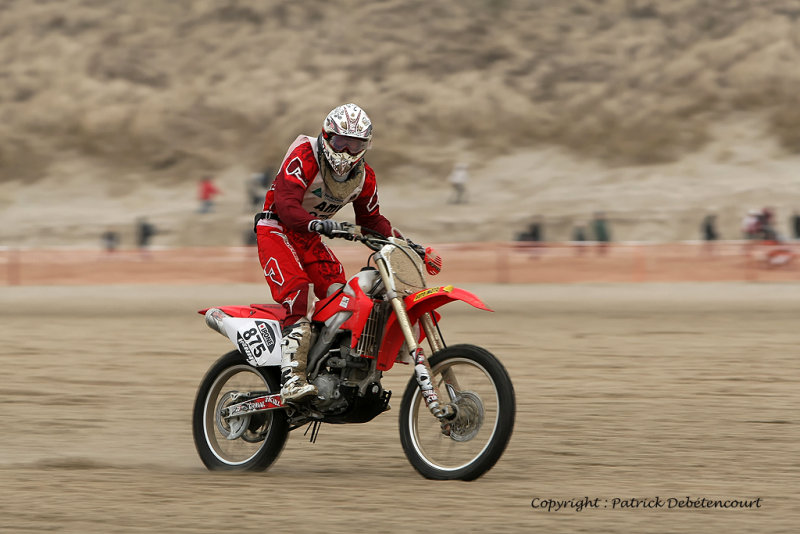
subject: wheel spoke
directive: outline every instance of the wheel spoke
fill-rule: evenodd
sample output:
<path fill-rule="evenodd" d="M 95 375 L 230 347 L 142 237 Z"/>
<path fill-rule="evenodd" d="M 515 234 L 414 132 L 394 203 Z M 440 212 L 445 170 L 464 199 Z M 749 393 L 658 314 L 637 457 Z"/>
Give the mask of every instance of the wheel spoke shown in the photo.
<path fill-rule="evenodd" d="M 227 369 L 218 376 L 208 393 L 205 404 L 204 433 L 211 451 L 220 462 L 233 466 L 245 463 L 253 458 L 264 444 L 264 437 L 269 430 L 272 419 L 271 414 L 250 414 L 243 416 L 224 418 L 221 412 L 225 408 L 242 400 L 241 392 L 254 391 L 269 391 L 269 387 L 263 377 L 253 368 L 247 365 L 239 365 Z"/>
<path fill-rule="evenodd" d="M 513 431 L 516 408 L 515 393 L 508 373 L 500 361 L 489 352 L 475 345 L 464 344 L 446 347 L 430 356 L 431 381 L 439 386 L 440 395 L 449 397 L 439 399 L 455 409 L 452 418 L 441 421 L 432 415 L 426 406 L 415 378 L 410 380 L 403 397 L 399 423 L 400 436 L 405 454 L 416 470 L 427 478 L 443 480 L 473 480 L 481 476 L 495 464 L 504 452 Z"/>
<path fill-rule="evenodd" d="M 411 439 L 421 458 L 432 467 L 444 470 L 456 470 L 468 465 L 481 455 L 491 442 L 495 432 L 499 415 L 499 402 L 494 381 L 484 368 L 472 360 L 453 358 L 433 367 L 433 373 L 440 385 L 444 382 L 452 403 L 456 405 L 457 414 L 452 423 L 449 435 L 442 434 L 440 422 L 430 415 L 420 394 L 414 397 L 410 413 Z M 443 375 L 458 376 L 459 391 L 443 379 Z"/>

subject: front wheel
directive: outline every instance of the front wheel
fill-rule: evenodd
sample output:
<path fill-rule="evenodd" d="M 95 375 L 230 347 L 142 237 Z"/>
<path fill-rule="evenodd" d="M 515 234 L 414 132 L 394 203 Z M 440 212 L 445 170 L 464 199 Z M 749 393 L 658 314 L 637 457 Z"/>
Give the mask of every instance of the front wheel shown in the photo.
<path fill-rule="evenodd" d="M 504 451 L 512 434 L 515 416 L 515 396 L 512 383 L 503 365 L 489 351 L 473 345 L 453 345 L 433 354 L 429 360 L 433 374 L 430 380 L 436 384 L 441 395 L 440 404 L 451 402 L 456 408 L 456 416 L 444 429 L 438 419 L 431 414 L 424 401 L 415 378 L 410 379 L 401 404 L 399 425 L 401 442 L 406 456 L 417 471 L 427 478 L 443 480 L 474 480 L 492 468 Z"/>
<path fill-rule="evenodd" d="M 288 436 L 288 423 L 285 413 L 281 410 L 259 412 L 238 417 L 223 417 L 223 408 L 246 399 L 243 395 L 251 398 L 280 391 L 279 378 L 277 368 L 253 368 L 238 351 L 231 351 L 220 358 L 208 371 L 200 384 L 193 410 L 193 433 L 195 446 L 202 461 L 209 470 L 248 471 L 263 471 L 276 460 L 283 448 Z"/>

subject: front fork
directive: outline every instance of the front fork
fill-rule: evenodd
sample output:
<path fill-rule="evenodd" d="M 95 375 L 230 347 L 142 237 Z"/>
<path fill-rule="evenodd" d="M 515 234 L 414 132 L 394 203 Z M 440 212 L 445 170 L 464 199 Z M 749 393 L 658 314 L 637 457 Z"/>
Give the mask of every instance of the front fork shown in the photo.
<path fill-rule="evenodd" d="M 431 313 L 426 313 L 421 316 L 420 321 L 433 354 L 445 348 L 445 344 L 435 323 Z M 451 402 L 455 401 L 458 392 L 460 388 L 456 379 L 455 375 L 450 368 L 442 369 L 442 378 L 449 395 Z"/>
<path fill-rule="evenodd" d="M 432 381 L 432 370 L 423 350 L 418 343 L 405 307 L 402 297 L 390 289 L 388 294 L 414 364 L 415 377 L 426 405 L 433 415 L 442 422 L 444 431 L 447 422 L 455 416 L 455 409 L 452 403 L 440 404 L 440 396 L 437 385 Z M 444 345 L 429 313 L 425 313 L 421 319 L 422 325 L 433 351 L 440 350 Z M 383 261 L 377 261 L 377 266 L 387 288 L 391 287 L 387 282 L 391 279 Z M 448 382 L 448 389 L 452 397 L 451 387 Z"/>

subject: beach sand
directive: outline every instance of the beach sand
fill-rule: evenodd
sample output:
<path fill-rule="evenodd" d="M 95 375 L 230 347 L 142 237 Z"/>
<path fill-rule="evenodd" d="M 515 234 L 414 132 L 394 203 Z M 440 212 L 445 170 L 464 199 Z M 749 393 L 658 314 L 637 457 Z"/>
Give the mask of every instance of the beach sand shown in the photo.
<path fill-rule="evenodd" d="M 423 480 L 404 458 L 397 431 L 398 400 L 410 376 L 400 365 L 385 374 L 384 385 L 395 392 L 394 410 L 365 425 L 325 425 L 314 445 L 297 430 L 272 468 L 265 473 L 238 475 L 207 472 L 197 457 L 191 437 L 191 412 L 196 388 L 210 363 L 230 348 L 228 341 L 206 327 L 196 310 L 210 305 L 248 303 L 264 291 L 261 284 L 203 285 L 35 286 L 2 288 L 4 341 L 0 350 L 3 377 L 0 422 L 6 430 L 0 444 L 0 530 L 7 532 L 214 532 L 241 528 L 278 531 L 389 532 L 444 528 L 461 532 L 719 532 L 723 530 L 789 532 L 798 524 L 797 405 L 799 401 L 796 322 L 800 288 L 786 284 L 686 283 L 682 284 L 466 285 L 496 311 L 488 314 L 457 303 L 442 309 L 445 340 L 483 345 L 503 360 L 515 384 L 518 413 L 510 446 L 492 471 L 473 483 Z M 761 499 L 759 509 L 620 509 L 613 499 L 656 498 Z M 599 509 L 548 511 L 530 507 L 533 499 L 583 500 L 597 499 Z"/>

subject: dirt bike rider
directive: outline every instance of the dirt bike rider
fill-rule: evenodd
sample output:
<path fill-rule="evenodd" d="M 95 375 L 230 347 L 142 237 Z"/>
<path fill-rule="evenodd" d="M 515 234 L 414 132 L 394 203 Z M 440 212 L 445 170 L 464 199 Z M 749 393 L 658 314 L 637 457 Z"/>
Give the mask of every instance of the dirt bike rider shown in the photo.
<path fill-rule="evenodd" d="M 317 388 L 306 381 L 306 363 L 311 338 L 310 317 L 313 310 L 314 297 L 321 299 L 346 284 L 344 270 L 340 262 L 322 241 L 320 235 L 330 236 L 342 227 L 339 223 L 329 219 L 345 205 L 353 202 L 356 224 L 385 236 L 400 235 L 380 212 L 374 171 L 363 159 L 372 139 L 372 124 L 366 113 L 354 103 L 348 103 L 332 110 L 324 120 L 321 134 L 317 138 L 301 134 L 290 146 L 281 164 L 280 169 L 266 197 L 262 212 L 256 215 L 256 230 L 259 259 L 274 300 L 282 305 L 286 311 L 283 333 L 281 366 L 282 384 L 281 395 L 284 401 L 293 401 L 318 392 Z"/>

